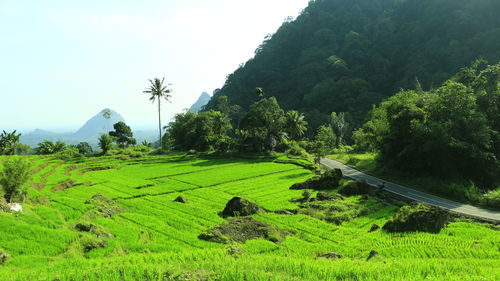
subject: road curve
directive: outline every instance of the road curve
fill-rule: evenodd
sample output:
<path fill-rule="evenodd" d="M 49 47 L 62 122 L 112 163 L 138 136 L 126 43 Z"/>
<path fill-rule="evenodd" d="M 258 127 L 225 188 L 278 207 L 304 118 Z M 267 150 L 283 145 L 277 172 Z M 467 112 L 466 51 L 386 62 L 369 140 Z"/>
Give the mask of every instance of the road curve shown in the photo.
<path fill-rule="evenodd" d="M 384 190 L 417 202 L 421 202 L 448 210 L 463 215 L 495 222 L 500 222 L 500 212 L 483 209 L 469 205 L 453 201 L 406 187 L 371 176 L 361 172 L 338 161 L 326 158 L 321 158 L 320 163 L 330 169 L 338 168 L 342 170 L 344 177 L 356 180 L 366 180 L 371 185 L 376 187 L 385 182 L 385 186 Z"/>

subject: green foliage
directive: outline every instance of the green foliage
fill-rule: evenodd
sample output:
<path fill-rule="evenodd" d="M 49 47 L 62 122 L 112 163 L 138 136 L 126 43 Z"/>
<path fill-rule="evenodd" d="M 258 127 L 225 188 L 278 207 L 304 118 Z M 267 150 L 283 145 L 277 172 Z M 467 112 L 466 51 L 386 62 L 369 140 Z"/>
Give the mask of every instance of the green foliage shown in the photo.
<path fill-rule="evenodd" d="M 189 112 L 178 114 L 174 117 L 174 121 L 170 123 L 167 133 L 168 137 L 171 141 L 174 149 L 185 150 L 194 149 L 200 151 L 218 151 L 225 152 L 231 147 L 232 140 L 228 135 L 228 133 L 232 128 L 229 118 L 219 111 L 207 111 L 196 114 Z"/>
<path fill-rule="evenodd" d="M 161 100 L 164 99 L 169 102 L 172 96 L 169 94 L 173 91 L 168 87 L 172 84 L 165 84 L 165 78 L 160 79 L 155 77 L 153 80 L 149 79 L 149 86 L 143 93 L 150 95 L 150 101 L 154 102 L 157 101 L 158 105 L 158 117 L 159 139 L 158 144 L 160 148 L 160 152 L 163 148 L 161 119 Z"/>
<path fill-rule="evenodd" d="M 318 128 L 316 137 L 316 141 L 322 143 L 324 147 L 323 149 L 327 152 L 329 152 L 336 147 L 337 142 L 337 138 L 331 126 L 325 125 L 323 125 Z"/>
<path fill-rule="evenodd" d="M 21 133 L 17 134 L 15 129 L 12 133 L 8 133 L 4 130 L 0 135 L 0 155 L 12 155 L 17 154 L 18 151 L 25 148 L 25 146 L 21 147 L 20 140 Z"/>
<path fill-rule="evenodd" d="M 498 107 L 498 84 L 500 80 L 500 64 L 486 67 L 482 70 L 478 69 L 479 65 L 475 64 L 472 68 L 463 68 L 455 77 L 436 89 L 428 92 L 403 91 L 390 98 L 373 111 L 370 120 L 359 130 L 355 133 L 358 148 L 380 151 L 379 164 L 388 169 L 420 175 L 428 175 L 456 179 L 471 180 L 479 186 L 490 188 L 500 181 L 500 154 L 498 148 L 498 112 L 492 114 Z"/>
<path fill-rule="evenodd" d="M 78 148 L 69 146 L 71 147 L 66 147 L 66 148 L 56 153 L 55 154 L 56 157 L 60 159 L 66 160 L 76 158 L 78 158 L 82 156 L 82 154 L 80 153 Z"/>
<path fill-rule="evenodd" d="M 98 140 L 98 143 L 103 155 L 104 155 L 112 148 L 112 144 L 114 141 L 114 137 L 111 136 L 106 134 L 101 134 Z"/>
<path fill-rule="evenodd" d="M 251 105 L 249 110 L 240 123 L 240 129 L 238 133 L 241 140 L 242 149 L 245 150 L 258 152 L 267 151 L 273 151 L 286 140 L 287 136 L 285 129 L 286 119 L 284 111 L 279 105 L 275 97 L 268 98 L 263 98 Z"/>
<path fill-rule="evenodd" d="M 120 148 L 124 148 L 136 144 L 136 141 L 134 137 L 133 139 L 133 134 L 131 128 L 125 124 L 125 123 L 121 121 L 113 125 L 114 129 L 114 131 L 108 132 L 110 136 L 114 137 L 115 142 L 117 143 Z"/>
<path fill-rule="evenodd" d="M 17 200 L 24 201 L 27 195 L 27 189 L 25 185 L 31 178 L 31 163 L 25 159 L 20 157 L 11 157 L 4 162 L 3 163 L 3 168 L 0 172 L 0 184 L 4 190 L 6 199 L 10 202 Z"/>
<path fill-rule="evenodd" d="M 79 142 L 75 147 L 81 155 L 87 156 L 91 156 L 93 154 L 93 150 L 89 143 L 85 142 Z"/>
<path fill-rule="evenodd" d="M 483 57 L 492 62 L 500 61 L 500 32 L 497 12 L 500 8 L 498 1 L 486 0 L 477 1 L 463 0 L 420 1 L 379 0 L 366 1 L 320 0 L 311 2 L 295 20 L 286 20 L 272 36 L 268 36 L 256 50 L 255 56 L 227 77 L 226 83 L 207 105 L 207 109 L 217 109 L 218 96 L 226 96 L 246 110 L 259 98 L 253 93 L 256 85 L 265 89 L 279 100 L 285 110 L 295 109 L 305 113 L 313 132 L 332 112 L 347 112 L 352 115 L 354 128 L 361 123 L 372 106 L 400 89 L 414 88 L 416 76 L 423 90 L 433 88 L 478 57 Z"/>
<path fill-rule="evenodd" d="M 337 114 L 336 112 L 332 112 L 330 116 L 330 125 L 336 137 L 336 142 L 334 147 L 339 148 L 340 145 L 345 144 L 345 140 L 347 136 L 349 129 L 350 126 L 347 120 L 346 113 L 342 112 L 341 112 Z"/>
<path fill-rule="evenodd" d="M 60 152 L 64 150 L 68 147 L 67 144 L 61 141 L 56 141 L 58 142 L 54 143 L 51 141 L 46 140 L 38 144 L 37 148 L 35 148 L 36 155 L 37 154 L 45 155 L 54 154 Z"/>
<path fill-rule="evenodd" d="M 292 110 L 287 112 L 285 118 L 286 118 L 285 125 L 285 129 L 287 133 L 291 140 L 296 140 L 300 139 L 304 135 L 307 130 L 307 126 L 308 124 L 304 119 L 304 115 L 295 110 Z"/>

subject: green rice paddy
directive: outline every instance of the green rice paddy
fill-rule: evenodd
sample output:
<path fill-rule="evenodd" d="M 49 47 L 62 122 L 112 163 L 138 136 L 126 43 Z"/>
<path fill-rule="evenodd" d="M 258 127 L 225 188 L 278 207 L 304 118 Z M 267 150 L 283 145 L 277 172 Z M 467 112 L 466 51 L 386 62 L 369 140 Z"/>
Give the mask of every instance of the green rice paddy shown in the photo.
<path fill-rule="evenodd" d="M 268 212 L 252 216 L 257 220 L 273 225 L 289 233 L 284 242 L 276 244 L 266 240 L 250 240 L 243 244 L 226 245 L 199 240 L 197 235 L 225 220 L 218 215 L 233 196 L 243 197 L 270 211 L 298 209 L 298 204 L 292 201 L 303 196 L 301 190 L 288 190 L 292 184 L 303 181 L 313 176 L 312 172 L 294 164 L 277 163 L 267 158 L 200 158 L 177 154 L 165 156 L 153 156 L 137 159 L 121 160 L 111 157 L 91 158 L 78 161 L 63 161 L 47 157 L 31 156 L 34 169 L 28 202 L 23 205 L 25 212 L 17 214 L 0 212 L 0 252 L 6 252 L 13 256 L 0 267 L 0 280 L 117 280 L 402 280 L 500 280 L 500 234 L 494 227 L 464 220 L 451 223 L 438 234 L 420 233 L 391 234 L 383 231 L 368 232 L 373 224 L 383 225 L 399 208 L 373 199 L 363 200 L 358 196 L 346 199 L 364 209 L 363 216 L 336 225 L 306 214 L 288 215 Z M 87 202 L 97 193 L 116 202 L 120 210 L 111 216 L 102 215 L 96 206 Z M 80 232 L 74 227 L 79 223 L 99 226 L 100 233 Z M 332 260 L 316 257 L 327 252 L 340 253 L 345 258 Z M 180 194 L 189 201 L 185 204 L 173 202 Z M 374 249 L 380 254 L 367 262 L 368 254 Z M 242 249 L 240 254 L 230 254 L 230 246 Z M 103 242 L 105 247 L 88 248 Z"/>

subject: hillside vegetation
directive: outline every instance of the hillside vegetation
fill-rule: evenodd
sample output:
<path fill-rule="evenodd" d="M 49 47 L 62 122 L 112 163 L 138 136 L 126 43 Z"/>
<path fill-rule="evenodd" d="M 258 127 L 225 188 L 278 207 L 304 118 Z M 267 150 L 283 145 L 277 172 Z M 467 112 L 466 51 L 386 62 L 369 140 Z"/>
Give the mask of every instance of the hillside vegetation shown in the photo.
<path fill-rule="evenodd" d="M 383 225 L 393 217 L 398 207 L 368 195 L 345 197 L 336 194 L 336 188 L 318 195 L 315 191 L 291 190 L 291 185 L 312 178 L 313 173 L 297 165 L 276 163 L 273 157 L 251 157 L 226 159 L 179 154 L 118 160 L 112 156 L 65 161 L 46 156 L 24 156 L 33 163 L 32 178 L 23 213 L 0 213 L 0 252 L 11 255 L 0 268 L 1 280 L 267 280 L 498 280 L 500 260 L 498 231 L 485 225 L 459 220 L 451 223 L 437 234 L 419 232 L 391 233 L 381 230 L 371 231 L 374 224 Z M 228 201 L 235 196 L 242 197 L 258 205 L 263 211 L 251 216 L 260 225 L 266 225 L 284 235 L 284 240 L 258 239 L 222 244 L 199 239 L 200 234 L 230 220 L 220 216 Z M 278 162 L 294 162 L 281 156 Z M 313 202 L 311 198 L 321 196 L 323 201 Z M 9 157 L 0 158 L 2 163 Z"/>
<path fill-rule="evenodd" d="M 372 105 L 402 89 L 414 89 L 418 80 L 423 89 L 434 88 L 479 57 L 494 63 L 500 60 L 500 21 L 497 13 L 500 9 L 500 2 L 493 0 L 322 0 L 311 1 L 296 20 L 286 20 L 276 33 L 268 36 L 256 51 L 255 57 L 244 64 L 228 77 L 223 87 L 215 93 L 207 108 L 216 110 L 219 96 L 228 96 L 231 103 L 238 104 L 246 110 L 256 99 L 254 92 L 255 87 L 261 87 L 271 96 L 275 96 L 286 110 L 294 109 L 304 112 L 311 127 L 316 128 L 323 123 L 331 112 L 349 112 L 357 125 L 361 122 Z"/>

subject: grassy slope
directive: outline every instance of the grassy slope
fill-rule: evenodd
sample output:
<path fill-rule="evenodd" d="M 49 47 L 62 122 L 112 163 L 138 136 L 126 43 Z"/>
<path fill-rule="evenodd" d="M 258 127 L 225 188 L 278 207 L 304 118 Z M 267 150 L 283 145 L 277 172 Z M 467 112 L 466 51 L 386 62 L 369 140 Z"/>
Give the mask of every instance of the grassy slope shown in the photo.
<path fill-rule="evenodd" d="M 206 229 L 223 221 L 217 214 L 233 196 L 242 196 L 270 210 L 298 208 L 290 199 L 301 197 L 301 191 L 287 189 L 294 183 L 302 181 L 312 176 L 311 172 L 295 165 L 272 163 L 263 159 L 200 159 L 178 155 L 171 155 L 124 161 L 111 158 L 93 158 L 79 163 L 32 156 L 35 169 L 29 203 L 24 205 L 26 211 L 21 214 L 0 213 L 0 251 L 6 251 L 14 256 L 0 268 L 1 280 L 166 280 L 165 276 L 178 277 L 213 274 L 219 280 L 424 280 L 494 280 L 500 278 L 500 257 L 498 232 L 478 224 L 467 222 L 455 222 L 438 234 L 414 233 L 407 234 L 367 233 L 373 223 L 384 224 L 398 208 L 372 200 L 360 201 L 356 196 L 348 200 L 366 209 L 367 215 L 336 226 L 303 214 L 294 216 L 267 213 L 256 215 L 256 219 L 275 225 L 291 233 L 283 243 L 276 244 L 263 240 L 253 240 L 239 246 L 246 252 L 240 257 L 227 254 L 228 246 L 199 240 L 196 236 Z M 86 201 L 97 193 L 116 200 L 125 211 L 110 218 L 95 215 Z M 73 228 L 77 222 L 92 223 L 113 234 L 114 238 L 100 238 L 93 234 L 78 232 Z M 331 251 L 343 254 L 347 258 L 340 260 L 316 259 L 317 254 Z M 107 241 L 109 246 L 84 253 L 84 246 L 103 240 Z M 74 186 L 66 190 L 52 192 L 61 183 L 72 179 Z M 371 250 L 377 250 L 382 258 L 367 262 L 366 257 Z M 180 193 L 189 200 L 187 204 L 172 202 Z"/>

